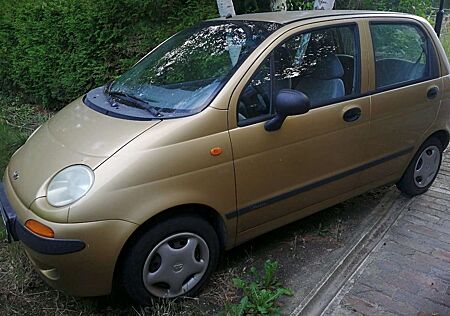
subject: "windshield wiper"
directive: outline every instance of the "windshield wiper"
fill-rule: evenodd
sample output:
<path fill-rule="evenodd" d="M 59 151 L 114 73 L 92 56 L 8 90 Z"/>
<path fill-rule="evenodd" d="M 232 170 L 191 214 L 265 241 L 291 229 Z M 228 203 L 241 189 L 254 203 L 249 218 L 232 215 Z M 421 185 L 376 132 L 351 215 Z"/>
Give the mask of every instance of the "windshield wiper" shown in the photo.
<path fill-rule="evenodd" d="M 112 91 L 110 90 L 106 92 L 113 98 L 115 97 L 126 102 L 130 103 L 134 106 L 136 107 L 147 111 L 155 117 L 162 117 L 163 115 L 161 112 L 147 102 L 134 96 L 128 94 L 123 92 L 117 91 Z"/>

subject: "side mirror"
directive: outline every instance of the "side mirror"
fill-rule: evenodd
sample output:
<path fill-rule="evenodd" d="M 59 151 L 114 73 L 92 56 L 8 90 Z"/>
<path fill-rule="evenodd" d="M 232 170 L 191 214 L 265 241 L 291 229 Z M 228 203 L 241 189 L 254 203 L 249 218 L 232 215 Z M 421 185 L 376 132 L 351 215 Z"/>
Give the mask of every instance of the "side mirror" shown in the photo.
<path fill-rule="evenodd" d="M 276 95 L 275 102 L 276 116 L 271 119 L 265 123 L 265 129 L 268 131 L 275 131 L 281 128 L 282 125 L 287 117 L 307 113 L 310 109 L 310 101 L 308 97 L 303 93 L 299 91 L 290 89 L 283 89 Z"/>

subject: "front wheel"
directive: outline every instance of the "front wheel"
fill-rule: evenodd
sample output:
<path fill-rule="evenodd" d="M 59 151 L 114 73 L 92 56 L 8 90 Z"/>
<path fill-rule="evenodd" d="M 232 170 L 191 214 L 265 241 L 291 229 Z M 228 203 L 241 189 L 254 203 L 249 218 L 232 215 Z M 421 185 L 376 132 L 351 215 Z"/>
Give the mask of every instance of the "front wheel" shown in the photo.
<path fill-rule="evenodd" d="M 425 142 L 420 148 L 409 165 L 401 179 L 397 184 L 398 189 L 403 193 L 409 196 L 413 196 L 421 194 L 427 191 L 434 181 L 439 171 L 442 159 L 443 147 L 441 142 L 436 138 L 432 137 Z"/>
<path fill-rule="evenodd" d="M 181 296 L 191 296 L 196 295 L 201 287 L 206 281 L 216 267 L 220 253 L 220 244 L 216 233 L 212 226 L 204 219 L 192 216 L 179 216 L 157 223 L 151 227 L 127 249 L 122 267 L 122 284 L 131 298 L 141 305 L 148 305 L 155 299 L 175 298 Z"/>

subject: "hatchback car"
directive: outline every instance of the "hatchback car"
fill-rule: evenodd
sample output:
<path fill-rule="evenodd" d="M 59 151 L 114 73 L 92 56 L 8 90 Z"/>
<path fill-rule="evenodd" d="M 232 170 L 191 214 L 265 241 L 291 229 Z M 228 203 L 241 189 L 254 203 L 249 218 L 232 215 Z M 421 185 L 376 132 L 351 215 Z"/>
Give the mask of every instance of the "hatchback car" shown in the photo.
<path fill-rule="evenodd" d="M 154 298 L 169 298 L 196 294 L 215 268 L 222 252 L 264 233 L 387 183 L 395 183 L 402 192 L 411 196 L 423 193 L 430 187 L 439 170 L 443 151 L 449 143 L 450 87 L 449 64 L 439 40 L 428 22 L 418 17 L 404 14 L 355 11 L 306 11 L 251 14 L 208 21 L 175 35 L 150 52 L 133 67 L 108 85 L 94 89 L 70 104 L 37 130 L 13 156 L 6 170 L 0 192 L 2 214 L 10 240 L 21 240 L 31 261 L 45 281 L 54 287 L 78 296 L 107 295 L 117 283 L 137 302 L 147 305 Z"/>

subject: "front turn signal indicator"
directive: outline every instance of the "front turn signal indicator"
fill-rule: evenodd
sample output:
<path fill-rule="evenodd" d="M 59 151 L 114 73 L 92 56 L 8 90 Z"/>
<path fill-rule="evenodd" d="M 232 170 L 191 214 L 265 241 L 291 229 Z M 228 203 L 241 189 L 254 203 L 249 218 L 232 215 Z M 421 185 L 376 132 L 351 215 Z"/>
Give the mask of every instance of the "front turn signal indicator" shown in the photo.
<path fill-rule="evenodd" d="M 26 220 L 25 227 L 26 227 L 31 231 L 36 234 L 43 237 L 50 238 L 54 238 L 54 232 L 52 229 L 45 225 L 35 220 Z"/>
<path fill-rule="evenodd" d="M 210 154 L 213 156 L 220 156 L 218 155 L 222 154 L 223 150 L 221 147 L 215 147 L 210 150 Z"/>

